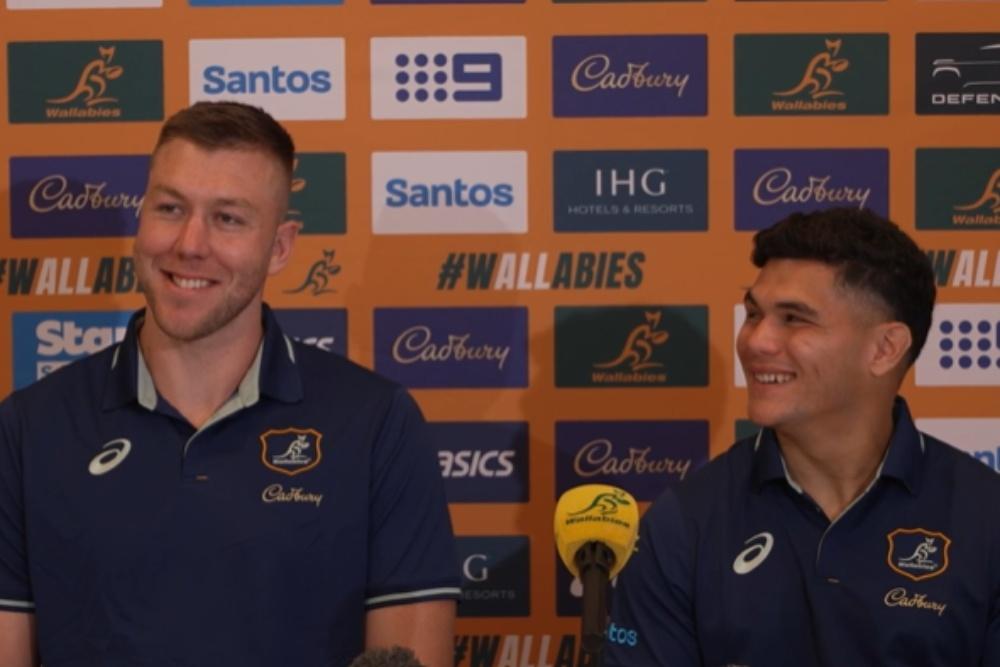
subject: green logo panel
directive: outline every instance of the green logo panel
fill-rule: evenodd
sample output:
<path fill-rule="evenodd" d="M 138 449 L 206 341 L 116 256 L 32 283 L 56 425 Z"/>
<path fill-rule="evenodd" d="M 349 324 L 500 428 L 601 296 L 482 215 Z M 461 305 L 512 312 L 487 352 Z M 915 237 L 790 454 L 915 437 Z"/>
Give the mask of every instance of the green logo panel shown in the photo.
<path fill-rule="evenodd" d="M 889 110 L 888 93 L 888 34 L 824 34 L 756 35 L 735 35 L 735 115 L 887 115 Z"/>
<path fill-rule="evenodd" d="M 108 40 L 87 42 L 16 42 L 8 44 L 8 82 L 9 118 L 12 123 L 112 122 L 163 120 L 163 50 L 161 41 Z"/>
<path fill-rule="evenodd" d="M 346 156 L 342 153 L 298 153 L 296 157 L 288 219 L 302 222 L 301 234 L 346 234 Z"/>
<path fill-rule="evenodd" d="M 916 229 L 939 230 L 1000 230 L 1000 148 L 981 149 L 917 149 L 916 154 Z"/>
<path fill-rule="evenodd" d="M 557 307 L 555 311 L 555 378 L 557 387 L 631 387 L 708 386 L 708 306 L 638 305 L 634 306 L 584 307 Z"/>

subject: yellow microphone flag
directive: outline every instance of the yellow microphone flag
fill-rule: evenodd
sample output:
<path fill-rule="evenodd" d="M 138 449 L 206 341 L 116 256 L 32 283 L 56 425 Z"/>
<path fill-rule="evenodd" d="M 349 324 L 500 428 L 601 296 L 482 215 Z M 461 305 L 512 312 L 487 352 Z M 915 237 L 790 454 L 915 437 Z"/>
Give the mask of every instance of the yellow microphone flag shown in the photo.
<path fill-rule="evenodd" d="M 579 577 L 579 571 L 573 559 L 579 548 L 591 541 L 602 542 L 612 550 L 615 556 L 615 563 L 608 576 L 613 577 L 620 571 L 633 552 L 638 533 L 639 515 L 637 502 L 628 492 L 617 487 L 601 484 L 588 484 L 569 489 L 558 500 L 554 516 L 554 531 L 556 544 L 560 557 L 570 572 Z"/>

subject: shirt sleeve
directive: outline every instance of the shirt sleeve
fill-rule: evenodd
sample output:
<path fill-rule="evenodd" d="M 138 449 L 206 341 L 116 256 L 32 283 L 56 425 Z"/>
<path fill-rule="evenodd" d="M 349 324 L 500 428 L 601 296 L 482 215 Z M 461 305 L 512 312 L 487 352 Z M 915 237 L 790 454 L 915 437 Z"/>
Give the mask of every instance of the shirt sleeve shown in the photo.
<path fill-rule="evenodd" d="M 441 474 L 426 424 L 416 404 L 406 391 L 400 388 L 396 391 L 374 444 L 369 502 L 369 569 L 365 603 L 367 608 L 426 601 L 436 599 L 454 599 L 460 595 L 460 579 L 457 554 Z"/>
<path fill-rule="evenodd" d="M 701 665 L 695 627 L 693 591 L 694 573 L 694 554 L 675 495 L 669 490 L 649 508 L 641 521 L 637 549 L 618 577 L 612 598 L 611 611 L 605 645 L 607 667 L 696 667 Z"/>
<path fill-rule="evenodd" d="M 25 518 L 23 497 L 21 445 L 13 397 L 9 397 L 0 404 L 0 611 L 34 612 L 34 604 L 29 579 L 26 554 Z"/>

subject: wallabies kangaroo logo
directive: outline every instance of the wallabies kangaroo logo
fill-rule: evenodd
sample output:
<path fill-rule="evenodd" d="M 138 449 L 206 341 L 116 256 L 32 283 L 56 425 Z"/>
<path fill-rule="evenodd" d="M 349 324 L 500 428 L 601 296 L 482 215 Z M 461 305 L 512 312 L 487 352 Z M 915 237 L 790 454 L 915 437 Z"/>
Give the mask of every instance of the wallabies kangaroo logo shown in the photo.
<path fill-rule="evenodd" d="M 620 490 L 602 493 L 598 494 L 588 506 L 578 511 L 569 513 L 569 516 L 575 516 L 591 512 L 592 510 L 597 509 L 602 516 L 617 513 L 618 506 L 629 506 L 630 502 L 625 497 L 624 491 Z"/>
<path fill-rule="evenodd" d="M 825 40 L 826 50 L 816 55 L 811 59 L 801 80 L 794 88 L 785 91 L 775 92 L 776 96 L 787 97 L 797 95 L 805 91 L 815 100 L 826 97 L 843 95 L 842 91 L 831 89 L 834 74 L 847 70 L 850 62 L 846 59 L 837 57 L 842 45 L 842 39 L 832 40 Z"/>
<path fill-rule="evenodd" d="M 594 364 L 594 368 L 613 368 L 627 363 L 632 371 L 638 371 L 664 366 L 659 362 L 651 361 L 655 346 L 659 346 L 665 343 L 669 337 L 669 332 L 658 329 L 662 315 L 662 311 L 646 311 L 645 316 L 646 322 L 634 328 L 629 335 L 620 354 L 613 360 L 602 363 Z"/>
<path fill-rule="evenodd" d="M 284 291 L 289 294 L 299 293 L 311 288 L 311 295 L 316 296 L 322 294 L 335 292 L 336 290 L 327 287 L 332 277 L 340 273 L 341 267 L 334 262 L 335 250 L 323 250 L 323 257 L 312 264 L 303 283 L 294 289 Z"/>
<path fill-rule="evenodd" d="M 889 543 L 888 564 L 892 570 L 914 581 L 919 581 L 938 576 L 948 568 L 950 540 L 945 534 L 919 529 L 896 529 L 887 536 Z M 910 554 L 905 557 L 901 554 Z"/>
<path fill-rule="evenodd" d="M 996 169 L 993 173 L 989 180 L 983 193 L 979 199 L 973 203 L 965 205 L 955 206 L 955 210 L 964 211 L 975 210 L 983 206 L 990 206 L 992 214 L 1000 214 L 1000 169 Z"/>
<path fill-rule="evenodd" d="M 74 89 L 65 97 L 46 100 L 50 103 L 57 104 L 68 103 L 82 97 L 85 106 L 89 107 L 101 104 L 118 102 L 116 97 L 105 97 L 108 81 L 118 79 L 124 72 L 123 67 L 116 65 L 112 66 L 111 62 L 114 56 L 116 46 L 98 47 L 99 57 L 87 64 L 84 68 Z"/>

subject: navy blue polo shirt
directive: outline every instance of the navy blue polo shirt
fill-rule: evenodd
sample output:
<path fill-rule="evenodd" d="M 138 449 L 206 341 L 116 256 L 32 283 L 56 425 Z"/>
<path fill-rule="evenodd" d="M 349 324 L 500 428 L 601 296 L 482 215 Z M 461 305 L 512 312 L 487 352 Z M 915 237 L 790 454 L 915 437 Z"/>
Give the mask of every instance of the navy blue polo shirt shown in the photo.
<path fill-rule="evenodd" d="M 894 407 L 895 428 L 882 466 L 868 490 L 832 523 L 788 475 L 772 430 L 739 442 L 683 484 L 659 498 L 642 518 L 638 548 L 618 579 L 607 637 L 607 665 L 635 667 L 853 667 L 857 666 L 944 667 L 1000 666 L 1000 476 L 968 455 L 917 431 L 902 399 Z"/>
<path fill-rule="evenodd" d="M 343 666 L 363 650 L 365 611 L 379 606 L 458 597 L 460 578 L 440 472 L 420 412 L 408 394 L 400 387 L 340 357 L 289 340 L 265 306 L 265 335 L 256 359 L 233 397 L 198 431 L 157 394 L 136 342 L 141 313 L 133 317 L 123 343 L 69 366 L 8 397 L 0 406 L 0 609 L 35 612 L 40 653 L 46 667 L 191 666 Z"/>

